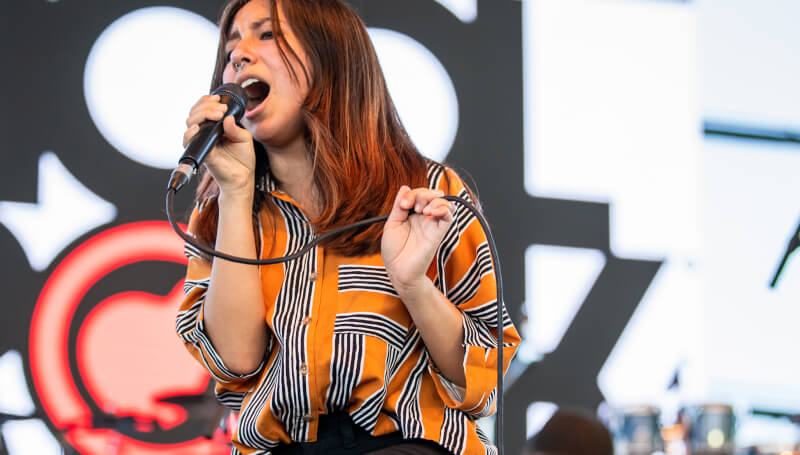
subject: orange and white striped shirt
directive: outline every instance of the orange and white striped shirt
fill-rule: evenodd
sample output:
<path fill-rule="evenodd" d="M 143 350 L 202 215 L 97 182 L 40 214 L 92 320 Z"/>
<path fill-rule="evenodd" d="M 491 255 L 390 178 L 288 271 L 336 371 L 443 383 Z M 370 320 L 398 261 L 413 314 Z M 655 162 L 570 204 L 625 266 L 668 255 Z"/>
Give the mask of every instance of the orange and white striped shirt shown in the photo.
<path fill-rule="evenodd" d="M 212 265 L 187 244 L 189 262 L 185 286 L 186 297 L 177 316 L 177 331 L 193 356 L 207 368 L 217 383 L 216 392 L 220 402 L 239 412 L 239 424 L 234 434 L 234 454 L 264 454 L 281 443 L 315 441 L 319 415 L 340 411 L 348 411 L 354 422 L 375 436 L 401 431 L 405 439 L 422 438 L 434 441 L 454 454 L 491 454 L 497 452 L 477 426 L 475 420 L 495 412 L 497 354 L 496 321 L 496 284 L 489 247 L 478 220 L 464 207 L 457 203 L 453 222 L 438 249 L 427 275 L 463 314 L 466 388 L 457 387 L 437 371 L 407 310 L 393 288 L 379 254 L 345 258 L 318 246 L 297 260 L 260 267 L 269 338 L 267 351 L 261 365 L 250 374 L 240 375 L 230 371 L 212 346 L 203 325 L 203 305 Z M 260 257 L 273 258 L 296 252 L 315 237 L 306 217 L 293 201 L 269 181 L 267 189 L 278 212 L 276 228 L 262 233 Z M 438 165 L 430 165 L 428 175 L 429 186 L 469 200 L 468 192 L 455 173 Z M 504 369 L 508 366 L 520 339 L 504 308 Z"/>

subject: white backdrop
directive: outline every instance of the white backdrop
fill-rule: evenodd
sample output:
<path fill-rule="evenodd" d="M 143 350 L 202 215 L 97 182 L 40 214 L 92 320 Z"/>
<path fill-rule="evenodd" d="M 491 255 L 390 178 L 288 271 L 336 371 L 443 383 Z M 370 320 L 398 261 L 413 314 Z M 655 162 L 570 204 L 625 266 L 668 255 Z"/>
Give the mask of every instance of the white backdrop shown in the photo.
<path fill-rule="evenodd" d="M 795 87 L 800 71 L 796 50 L 800 48 L 800 32 L 790 19 L 800 13 L 800 5 L 791 1 L 701 0 L 692 2 L 601 0 L 530 0 L 525 3 L 525 96 L 526 188 L 533 195 L 610 202 L 612 249 L 618 256 L 634 258 L 664 258 L 665 262 L 597 379 L 610 405 L 646 404 L 668 406 L 677 398 L 681 403 L 725 402 L 736 405 L 740 420 L 740 443 L 797 440 L 798 432 L 788 424 L 746 416 L 752 407 L 798 412 L 800 408 L 800 365 L 796 360 L 796 325 L 800 315 L 800 258 L 791 259 L 775 291 L 767 285 L 800 218 L 800 180 L 795 176 L 800 162 L 800 147 L 702 136 L 703 120 L 800 131 L 800 95 Z M 584 297 L 580 292 L 567 295 L 562 288 L 583 289 L 602 266 L 602 256 L 565 249 L 528 253 L 527 303 L 536 325 L 528 328 L 528 358 L 553 350 L 561 333 L 551 328 L 571 319 Z M 548 274 L 547 263 L 572 273 Z M 676 373 L 680 382 L 678 390 L 666 391 Z"/>

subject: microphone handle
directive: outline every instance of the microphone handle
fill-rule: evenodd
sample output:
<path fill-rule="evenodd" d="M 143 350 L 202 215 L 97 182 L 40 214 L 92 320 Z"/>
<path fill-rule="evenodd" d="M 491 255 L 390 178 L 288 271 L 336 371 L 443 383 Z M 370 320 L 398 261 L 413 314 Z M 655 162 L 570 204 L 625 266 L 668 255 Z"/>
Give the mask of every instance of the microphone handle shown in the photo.
<path fill-rule="evenodd" d="M 196 172 L 208 153 L 212 150 L 214 145 L 224 132 L 223 124 L 224 116 L 223 120 L 217 121 L 206 120 L 199 125 L 199 131 L 186 148 L 182 157 L 180 158 L 178 167 L 173 170 L 167 188 L 176 192 L 180 190 L 192 177 Z"/>
<path fill-rule="evenodd" d="M 204 160 L 207 154 L 212 150 L 214 145 L 223 133 L 223 120 L 215 121 L 207 120 L 199 124 L 199 128 L 198 132 L 189 144 L 179 162 L 181 164 L 190 164 L 193 168 L 194 172 Z"/>

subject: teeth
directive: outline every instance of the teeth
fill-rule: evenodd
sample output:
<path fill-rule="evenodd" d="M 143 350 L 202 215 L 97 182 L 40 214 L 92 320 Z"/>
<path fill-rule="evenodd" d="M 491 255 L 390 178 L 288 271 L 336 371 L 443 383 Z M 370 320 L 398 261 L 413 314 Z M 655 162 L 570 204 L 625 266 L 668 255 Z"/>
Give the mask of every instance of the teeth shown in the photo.
<path fill-rule="evenodd" d="M 241 87 L 244 88 L 245 88 L 254 83 L 260 82 L 259 81 L 259 80 L 254 78 L 250 78 L 241 83 Z"/>

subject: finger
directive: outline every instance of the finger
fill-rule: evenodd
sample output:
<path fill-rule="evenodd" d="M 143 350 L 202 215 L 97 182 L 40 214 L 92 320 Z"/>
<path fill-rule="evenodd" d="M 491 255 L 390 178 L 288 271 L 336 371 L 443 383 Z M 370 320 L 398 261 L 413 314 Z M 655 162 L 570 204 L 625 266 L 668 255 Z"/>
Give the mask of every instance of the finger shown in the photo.
<path fill-rule="evenodd" d="M 219 95 L 204 95 L 199 98 L 192 107 L 192 109 L 193 109 L 198 106 L 211 102 L 216 102 L 218 103 L 220 99 Z"/>
<path fill-rule="evenodd" d="M 220 95 L 214 95 L 208 94 L 210 95 L 205 95 L 200 98 L 195 105 L 195 106 L 199 106 L 204 104 L 213 103 L 219 104 L 220 99 L 221 99 Z"/>
<path fill-rule="evenodd" d="M 217 104 L 215 105 L 206 105 L 201 108 L 196 109 L 191 112 L 185 121 L 188 128 L 195 124 L 199 124 L 207 120 L 218 121 L 223 118 L 227 110 L 227 106 L 223 104 Z"/>
<path fill-rule="evenodd" d="M 189 112 L 190 117 L 197 114 L 199 112 L 211 110 L 218 110 L 223 111 L 227 110 L 227 105 L 223 104 L 219 102 L 220 98 L 219 95 L 205 95 L 196 103 L 192 107 Z"/>
<path fill-rule="evenodd" d="M 413 203 L 414 211 L 418 213 L 423 213 L 424 208 L 433 200 L 440 197 L 444 195 L 443 191 L 438 190 L 434 190 L 426 188 L 417 188 L 419 189 L 412 190 L 414 195 L 414 199 Z"/>
<path fill-rule="evenodd" d="M 225 137 L 228 140 L 232 142 L 239 143 L 252 141 L 252 136 L 247 130 L 238 126 L 233 116 L 227 115 L 223 121 L 223 126 Z"/>
<path fill-rule="evenodd" d="M 444 217 L 451 215 L 451 206 L 449 202 L 441 197 L 437 197 L 429 202 L 423 209 L 422 213 L 425 215 L 443 218 Z"/>
<path fill-rule="evenodd" d="M 437 199 L 430 204 L 423 210 L 423 214 L 428 218 L 440 222 L 444 222 L 449 224 L 453 219 L 453 214 L 451 211 L 449 204 L 437 202 L 442 200 L 441 199 Z"/>
<path fill-rule="evenodd" d="M 218 121 L 223 118 L 224 113 L 218 112 L 197 112 L 186 120 L 187 128 L 183 138 L 184 146 L 186 146 L 197 133 L 201 126 L 202 122 L 209 121 Z"/>
<path fill-rule="evenodd" d="M 413 198 L 409 198 L 409 194 L 411 190 L 408 186 L 404 185 L 398 190 L 394 203 L 387 220 L 387 223 L 392 223 L 403 222 L 408 219 L 409 214 L 408 210 L 413 206 Z"/>
<path fill-rule="evenodd" d="M 195 124 L 194 124 L 186 130 L 183 136 L 183 147 L 185 148 L 191 141 L 198 132 L 199 130 L 199 125 Z"/>
<path fill-rule="evenodd" d="M 207 102 L 219 102 L 220 98 L 220 95 L 214 94 L 210 94 L 202 96 L 201 96 L 196 103 L 196 105 L 198 105 Z"/>

